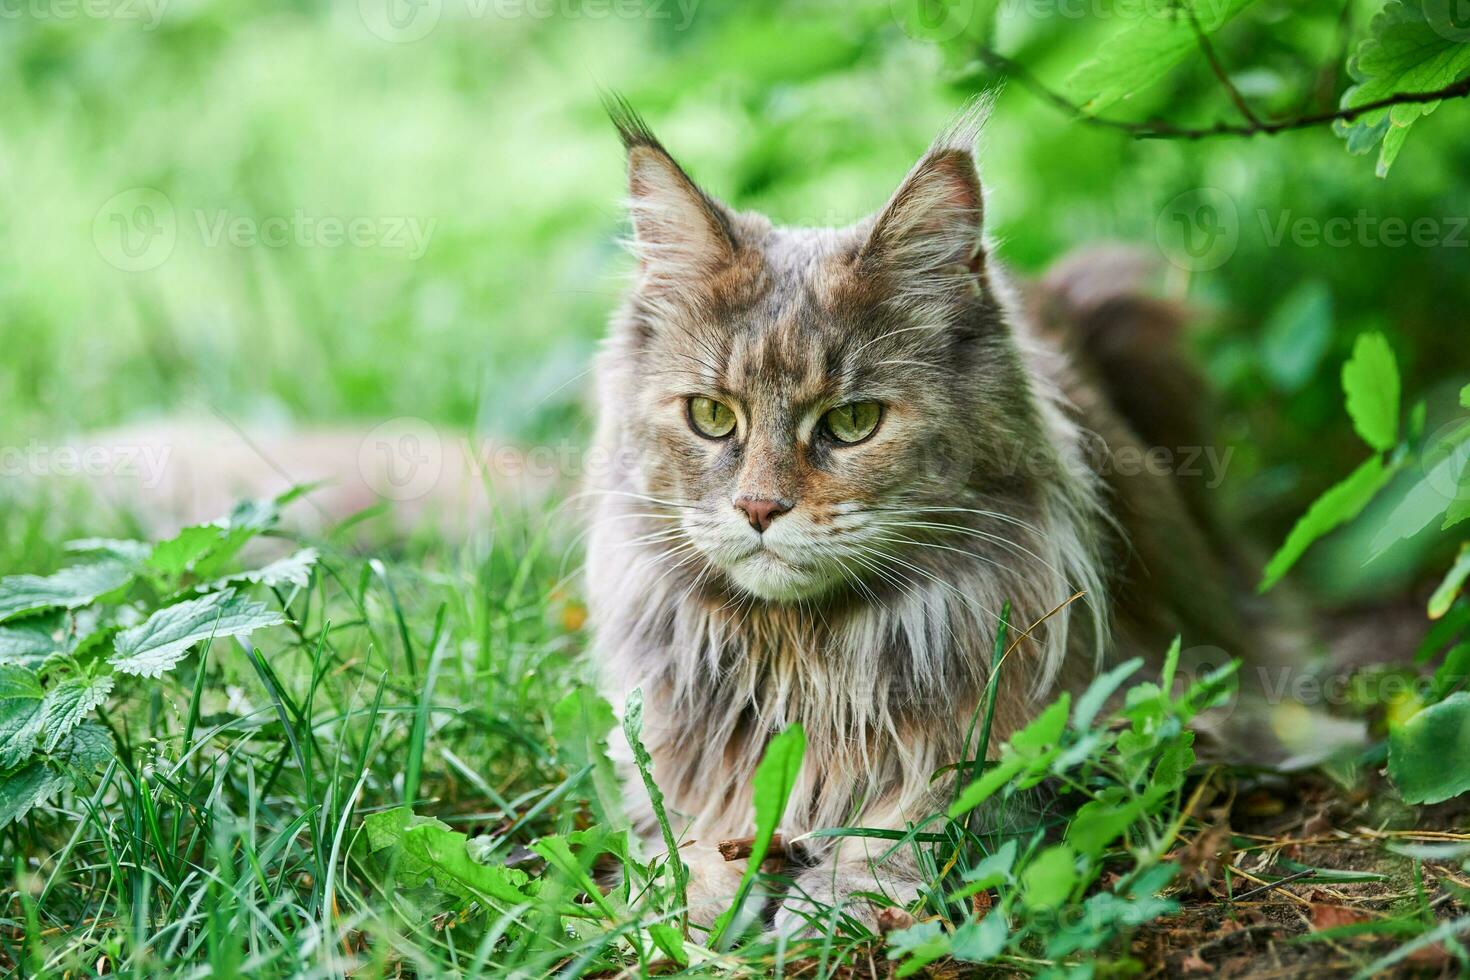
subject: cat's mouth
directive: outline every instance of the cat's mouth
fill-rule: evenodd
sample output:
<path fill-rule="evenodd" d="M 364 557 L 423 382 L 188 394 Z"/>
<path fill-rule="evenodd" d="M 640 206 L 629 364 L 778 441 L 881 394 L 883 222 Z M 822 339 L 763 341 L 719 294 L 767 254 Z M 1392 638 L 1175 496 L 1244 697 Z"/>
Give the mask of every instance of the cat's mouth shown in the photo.
<path fill-rule="evenodd" d="M 733 582 L 742 589 L 760 598 L 775 601 L 788 601 L 811 598 L 829 590 L 834 582 L 832 578 L 822 567 L 783 555 L 768 545 L 760 544 L 727 567 L 726 573 Z"/>

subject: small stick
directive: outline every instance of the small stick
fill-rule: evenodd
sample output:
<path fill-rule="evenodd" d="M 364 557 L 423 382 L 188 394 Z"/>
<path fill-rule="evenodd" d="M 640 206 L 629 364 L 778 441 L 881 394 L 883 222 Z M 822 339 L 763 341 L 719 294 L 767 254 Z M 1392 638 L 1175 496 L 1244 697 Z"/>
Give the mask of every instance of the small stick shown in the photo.
<path fill-rule="evenodd" d="M 726 840 L 718 843 L 717 848 L 724 859 L 728 862 L 749 858 L 753 852 L 755 837 L 746 837 Z M 782 835 L 776 833 L 771 839 L 766 855 L 766 861 L 775 858 L 784 859 L 787 855 Z"/>
<path fill-rule="evenodd" d="M 1239 902 L 1254 896 L 1300 880 L 1312 877 L 1317 873 L 1315 869 L 1304 869 L 1304 870 L 1293 873 L 1274 882 L 1267 883 L 1242 894 L 1235 896 L 1234 901 Z"/>

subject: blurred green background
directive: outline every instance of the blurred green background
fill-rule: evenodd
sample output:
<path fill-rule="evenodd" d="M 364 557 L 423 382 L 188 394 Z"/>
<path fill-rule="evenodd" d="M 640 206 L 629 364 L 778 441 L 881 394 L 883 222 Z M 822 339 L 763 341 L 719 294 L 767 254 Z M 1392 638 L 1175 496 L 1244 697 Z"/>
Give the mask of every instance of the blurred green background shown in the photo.
<path fill-rule="evenodd" d="M 0 250 L 0 445 L 21 445 L 158 417 L 218 412 L 244 424 L 373 423 L 399 414 L 518 440 L 585 435 L 588 362 L 630 267 L 620 249 L 622 154 L 598 104 L 602 89 L 622 91 L 711 193 L 793 224 L 847 223 L 878 207 L 945 120 L 970 97 L 1003 82 L 974 56 L 977 44 L 992 45 L 1056 85 L 1119 27 L 1127 9 L 1101 0 L 955 0 L 941 19 L 902 0 L 835 3 L 679 0 L 251 0 L 31 0 L 6 7 L 0 25 Z M 1385 330 L 1405 370 L 1405 393 L 1429 398 L 1430 425 L 1445 419 L 1470 370 L 1470 139 L 1470 102 L 1447 103 L 1417 127 L 1386 181 L 1326 127 L 1251 139 L 1142 140 L 1080 123 L 1012 81 L 1002 89 L 981 150 L 990 226 L 1014 268 L 1033 274 L 1070 249 L 1106 238 L 1134 242 L 1159 255 L 1168 289 L 1206 312 L 1190 341 L 1225 398 L 1224 437 L 1236 449 L 1222 496 L 1231 512 L 1273 546 L 1305 504 L 1364 455 L 1342 415 L 1337 370 L 1360 330 Z M 1261 0 L 1214 38 L 1239 87 L 1264 113 L 1334 102 L 1347 83 L 1344 56 L 1379 3 Z M 1405 547 L 1363 577 L 1351 543 L 1328 544 L 1307 567 L 1313 587 L 1335 598 L 1407 587 L 1444 557 Z M 1207 66 L 1195 57 L 1110 115 L 1205 123 L 1232 113 Z M 1170 233 L 1180 210 L 1218 222 L 1226 244 L 1202 259 L 1181 252 Z M 1432 222 L 1418 245 L 1378 230 L 1386 219 Z M 1354 225 L 1337 243 L 1312 242 L 1309 230 L 1337 217 Z"/>

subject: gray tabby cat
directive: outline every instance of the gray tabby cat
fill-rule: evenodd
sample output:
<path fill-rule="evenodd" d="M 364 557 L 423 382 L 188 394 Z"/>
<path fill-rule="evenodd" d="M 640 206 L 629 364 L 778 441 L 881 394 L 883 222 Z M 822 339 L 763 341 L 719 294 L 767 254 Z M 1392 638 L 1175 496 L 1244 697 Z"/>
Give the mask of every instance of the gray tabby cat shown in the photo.
<path fill-rule="evenodd" d="M 845 229 L 778 227 L 759 214 L 735 212 L 702 191 L 624 103 L 610 108 L 625 147 L 638 274 L 598 362 L 599 450 L 620 463 L 599 481 L 588 565 L 597 662 L 614 705 L 641 687 L 655 774 L 686 837 L 693 917 L 707 922 L 727 904 L 744 867 L 721 859 L 714 845 L 752 832 L 751 776 L 771 735 L 799 721 L 809 748 L 782 830 L 790 836 L 838 824 L 898 828 L 944 808 L 951 784 L 933 773 L 962 757 L 964 732 L 982 693 L 1001 608 L 1009 600 L 1014 633 L 1037 624 L 1003 671 L 994 745 L 1027 721 L 1044 695 L 1084 686 L 1103 661 L 1139 654 L 1156 659 L 1179 631 L 1189 644 L 1243 649 L 1232 586 L 1241 576 L 1191 485 L 1155 468 L 1107 465 L 1122 450 L 1205 445 L 1197 424 L 1202 389 L 1169 347 L 1179 317 L 1168 306 L 1129 292 L 1137 273 L 1117 258 L 1073 263 L 1024 297 L 991 255 L 973 149 L 983 113 L 973 109 L 931 146 L 877 215 Z M 917 874 L 901 854 L 877 868 L 862 840 L 814 848 L 777 920 L 797 921 L 802 896 L 837 905 L 859 890 L 912 898 Z M 639 780 L 632 780 L 639 827 L 654 830 Z M 848 912 L 872 914 L 861 899 Z"/>

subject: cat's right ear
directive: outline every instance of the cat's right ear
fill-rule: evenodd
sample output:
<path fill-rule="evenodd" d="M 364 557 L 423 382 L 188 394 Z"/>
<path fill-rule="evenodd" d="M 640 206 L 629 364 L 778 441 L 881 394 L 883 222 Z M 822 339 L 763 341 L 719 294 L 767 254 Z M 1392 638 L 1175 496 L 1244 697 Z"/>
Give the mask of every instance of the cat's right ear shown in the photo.
<path fill-rule="evenodd" d="M 646 288 L 676 287 L 717 270 L 734 260 L 737 247 L 724 208 L 700 189 L 657 140 L 635 111 L 621 98 L 609 97 L 604 103 L 627 151 L 629 202 L 634 234 L 631 246 L 638 259 Z"/>

